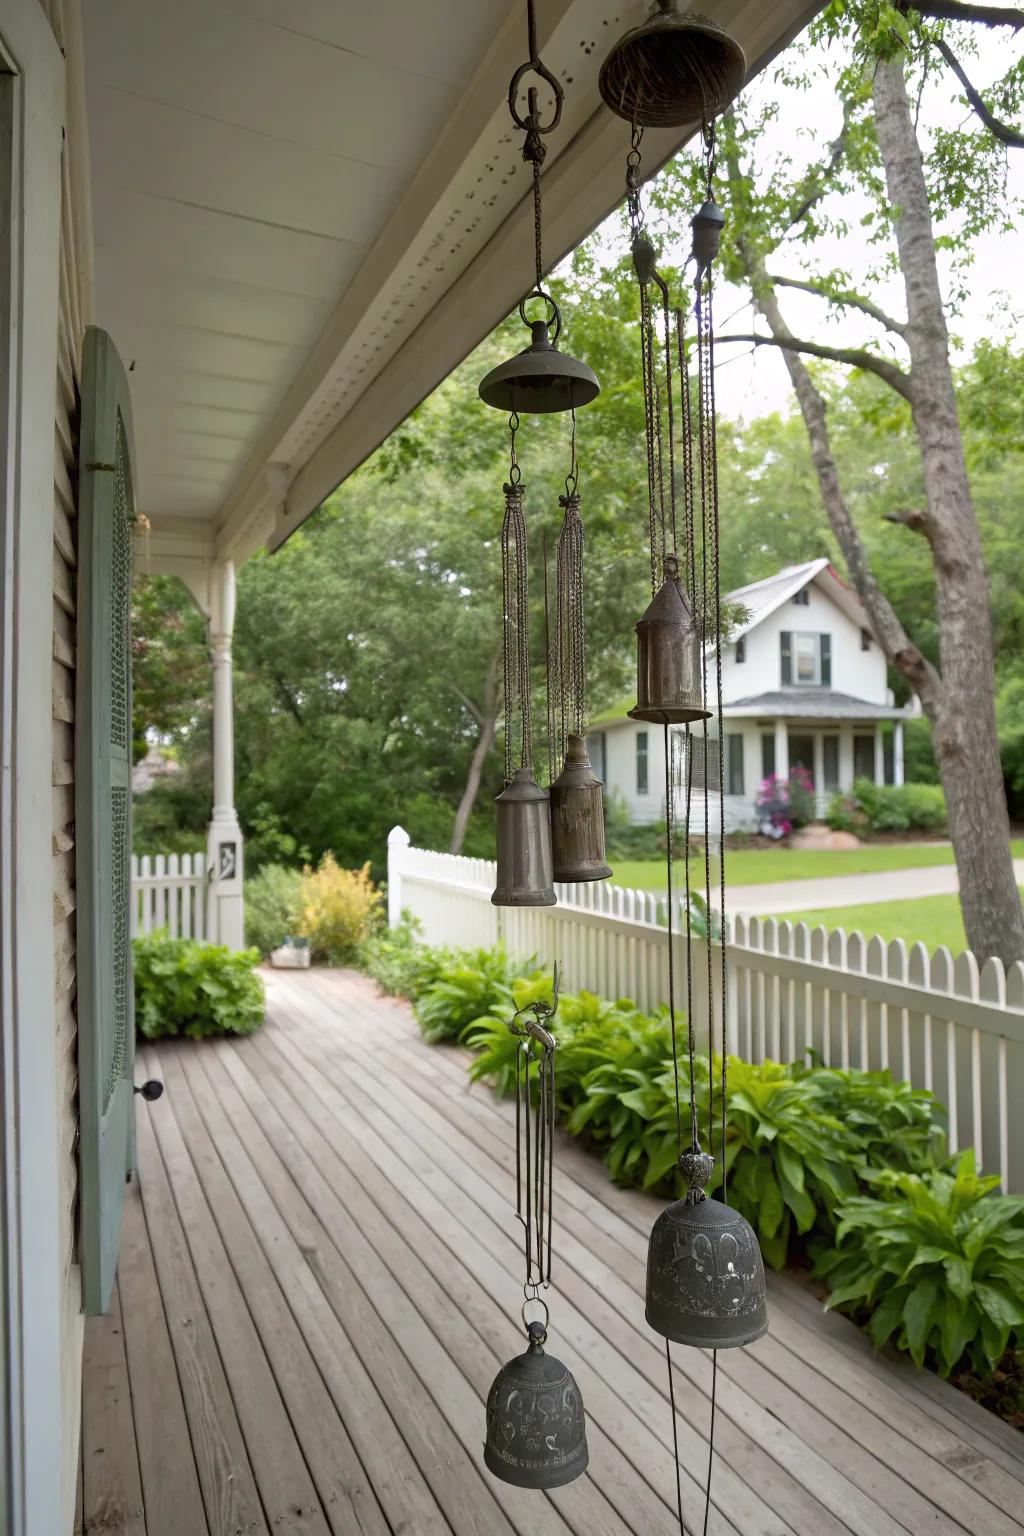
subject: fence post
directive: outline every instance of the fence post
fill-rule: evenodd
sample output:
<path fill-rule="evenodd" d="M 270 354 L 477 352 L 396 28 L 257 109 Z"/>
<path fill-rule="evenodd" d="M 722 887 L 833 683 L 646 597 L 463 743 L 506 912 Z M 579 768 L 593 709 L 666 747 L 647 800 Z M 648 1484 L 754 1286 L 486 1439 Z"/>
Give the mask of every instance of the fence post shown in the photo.
<path fill-rule="evenodd" d="M 394 826 L 388 837 L 387 888 L 388 914 L 388 928 L 396 928 L 401 920 L 402 905 L 401 892 L 401 859 L 403 850 L 409 847 L 411 839 L 408 833 L 400 826 Z"/>

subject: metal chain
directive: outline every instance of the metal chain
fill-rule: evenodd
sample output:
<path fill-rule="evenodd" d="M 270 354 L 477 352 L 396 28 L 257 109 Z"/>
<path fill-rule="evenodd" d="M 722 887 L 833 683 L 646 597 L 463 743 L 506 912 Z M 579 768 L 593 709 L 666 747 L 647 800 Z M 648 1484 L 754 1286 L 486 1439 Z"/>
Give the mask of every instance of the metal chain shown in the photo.
<path fill-rule="evenodd" d="M 514 412 L 510 418 L 510 478 L 504 487 L 505 507 L 501 538 L 503 594 L 503 657 L 505 708 L 505 783 L 512 783 L 517 766 L 532 768 L 531 690 L 528 611 L 528 552 L 523 487 L 516 452 L 516 438 L 520 420 Z M 516 714 L 518 708 L 518 765 L 516 761 Z"/>
<path fill-rule="evenodd" d="M 585 642 L 584 526 L 580 512 L 581 499 L 578 490 L 578 466 L 576 460 L 576 418 L 573 409 L 570 470 L 565 481 L 565 495 L 558 499 L 564 514 L 557 545 L 557 618 L 558 674 L 560 689 L 560 747 L 564 755 L 568 730 L 577 735 L 583 735 L 586 689 Z"/>

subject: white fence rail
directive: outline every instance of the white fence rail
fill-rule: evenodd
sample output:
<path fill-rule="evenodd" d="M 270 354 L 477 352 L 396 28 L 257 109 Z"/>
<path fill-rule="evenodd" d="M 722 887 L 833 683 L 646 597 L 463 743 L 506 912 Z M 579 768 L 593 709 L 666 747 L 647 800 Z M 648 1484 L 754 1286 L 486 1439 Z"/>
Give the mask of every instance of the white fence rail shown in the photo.
<path fill-rule="evenodd" d="M 1004 1190 L 1024 1191 L 1024 1116 L 1019 1112 L 1024 1083 L 1024 965 L 990 961 L 980 968 L 974 955 L 892 941 L 771 918 L 739 917 L 734 917 L 726 950 L 728 1049 L 750 1061 L 791 1060 L 811 1051 L 838 1068 L 890 1068 L 895 1076 L 932 1090 L 948 1108 L 950 1150 L 974 1144 L 982 1168 L 1000 1174 Z M 600 882 L 558 887 L 558 906 L 528 909 L 495 908 L 489 901 L 496 877 L 494 863 L 412 848 L 399 828 L 389 842 L 389 912 L 393 924 L 405 908 L 420 921 L 426 943 L 486 947 L 502 941 L 511 955 L 549 964 L 557 957 L 568 989 L 586 988 L 605 997 L 629 997 L 647 1011 L 668 1000 L 668 952 L 665 898 Z M 694 1023 L 699 1043 L 708 1046 L 707 951 L 702 941 L 692 942 Z M 711 965 L 715 1038 L 721 1029 L 720 950 L 714 944 Z M 685 945 L 677 953 L 677 997 L 686 1007 Z"/>
<path fill-rule="evenodd" d="M 165 928 L 171 936 L 216 942 L 216 907 L 204 853 L 180 855 L 131 857 L 131 890 L 130 929 L 132 937 Z"/>

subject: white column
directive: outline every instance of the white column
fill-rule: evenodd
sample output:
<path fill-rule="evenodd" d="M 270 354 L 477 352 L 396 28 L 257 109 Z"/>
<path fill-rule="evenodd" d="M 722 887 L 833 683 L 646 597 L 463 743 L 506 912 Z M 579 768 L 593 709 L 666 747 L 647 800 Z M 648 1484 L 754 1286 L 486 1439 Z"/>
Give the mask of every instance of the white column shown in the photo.
<path fill-rule="evenodd" d="M 389 928 L 394 928 L 400 924 L 402 907 L 401 878 L 401 855 L 411 842 L 409 834 L 400 826 L 395 826 L 388 835 L 387 897 Z"/>
<path fill-rule="evenodd" d="M 902 720 L 897 720 L 894 724 L 893 749 L 893 763 L 894 785 L 902 785 L 904 781 L 904 725 Z"/>
<path fill-rule="evenodd" d="M 814 808 L 815 819 L 823 813 L 826 802 L 826 797 L 824 787 L 824 752 L 823 735 L 822 731 L 816 731 L 813 736 L 813 748 Z"/>
<path fill-rule="evenodd" d="M 788 745 L 788 734 L 787 721 L 777 718 L 775 722 L 775 774 L 777 779 L 784 780 L 788 778 L 789 772 Z"/>
<path fill-rule="evenodd" d="M 213 782 L 214 800 L 212 818 L 208 831 L 208 869 L 210 877 L 211 937 L 235 950 L 244 947 L 243 868 L 243 840 L 234 805 L 234 741 L 232 643 L 235 609 L 235 569 L 230 560 L 219 563 L 211 574 L 211 596 L 209 634 L 213 673 Z"/>
<path fill-rule="evenodd" d="M 882 721 L 878 720 L 875 724 L 874 749 L 874 778 L 876 785 L 884 785 L 885 779 L 884 772 L 885 768 L 884 757 L 884 734 Z"/>
<path fill-rule="evenodd" d="M 840 723 L 839 736 L 839 788 L 844 793 L 849 792 L 852 788 L 854 777 L 854 736 L 852 724 L 848 722 Z"/>

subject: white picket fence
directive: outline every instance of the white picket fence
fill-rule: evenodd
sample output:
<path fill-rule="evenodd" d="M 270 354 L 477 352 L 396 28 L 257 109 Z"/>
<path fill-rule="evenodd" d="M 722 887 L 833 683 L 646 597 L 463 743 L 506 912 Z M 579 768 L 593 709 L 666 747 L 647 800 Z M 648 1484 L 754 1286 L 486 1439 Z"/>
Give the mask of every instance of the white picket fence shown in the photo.
<path fill-rule="evenodd" d="M 165 928 L 171 936 L 216 942 L 216 907 L 204 852 L 195 854 L 131 857 L 131 933 L 132 937 Z"/>
<path fill-rule="evenodd" d="M 982 1168 L 999 1174 L 1005 1191 L 1024 1191 L 1024 965 L 990 961 L 980 968 L 974 955 L 892 941 L 776 919 L 734 915 L 726 947 L 726 1026 L 729 1051 L 751 1061 L 793 1060 L 810 1051 L 838 1068 L 890 1068 L 896 1077 L 934 1091 L 949 1111 L 950 1150 L 974 1144 Z M 486 947 L 502 941 L 511 956 L 550 964 L 557 958 L 568 989 L 586 988 L 604 997 L 629 997 L 647 1011 L 667 1001 L 669 957 L 665 898 L 601 882 L 557 887 L 558 905 L 548 908 L 498 909 L 489 902 L 496 876 L 494 863 L 412 848 L 398 827 L 389 839 L 388 898 L 392 924 L 406 908 L 420 921 L 426 943 Z M 700 1046 L 706 1049 L 708 1034 L 708 952 L 703 941 L 692 940 L 694 1026 Z M 721 1031 L 721 949 L 716 942 L 709 957 L 715 1042 Z M 687 989 L 685 943 L 681 938 L 675 949 L 676 997 L 685 1013 Z"/>

